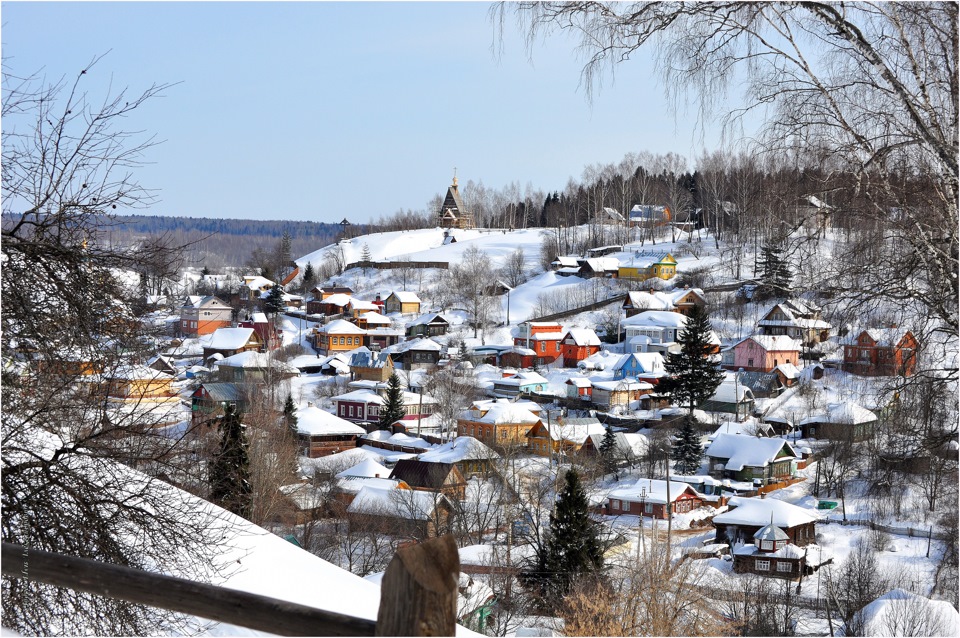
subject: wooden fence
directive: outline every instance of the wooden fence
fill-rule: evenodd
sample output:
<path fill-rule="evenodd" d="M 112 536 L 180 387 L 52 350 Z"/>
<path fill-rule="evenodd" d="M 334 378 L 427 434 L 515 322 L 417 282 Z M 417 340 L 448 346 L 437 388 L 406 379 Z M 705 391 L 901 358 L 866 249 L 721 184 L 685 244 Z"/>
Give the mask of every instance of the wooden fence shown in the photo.
<path fill-rule="evenodd" d="M 362 260 L 345 265 L 344 271 L 355 268 L 366 268 L 380 270 L 402 269 L 406 268 L 413 269 L 449 269 L 449 262 L 417 261 L 391 261 L 379 262 Z"/>
<path fill-rule="evenodd" d="M 453 636 L 455 632 L 459 560 L 456 544 L 451 535 L 398 549 L 384 575 L 381 587 L 380 605 L 376 621 L 318 609 L 265 596 L 82 558 L 67 556 L 7 543 L 1 544 L 0 565 L 4 578 L 19 578 L 230 624 L 278 635 L 295 636 Z"/>

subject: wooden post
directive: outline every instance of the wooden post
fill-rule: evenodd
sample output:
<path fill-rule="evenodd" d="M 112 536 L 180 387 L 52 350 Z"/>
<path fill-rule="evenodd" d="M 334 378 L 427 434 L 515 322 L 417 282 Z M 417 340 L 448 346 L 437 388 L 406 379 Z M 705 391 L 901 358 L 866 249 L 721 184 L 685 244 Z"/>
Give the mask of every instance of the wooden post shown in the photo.
<path fill-rule="evenodd" d="M 376 629 L 376 636 L 453 636 L 455 631 L 459 573 L 460 567 L 457 546 L 451 534 L 399 549 L 387 568 L 381 584 L 381 597 Z"/>

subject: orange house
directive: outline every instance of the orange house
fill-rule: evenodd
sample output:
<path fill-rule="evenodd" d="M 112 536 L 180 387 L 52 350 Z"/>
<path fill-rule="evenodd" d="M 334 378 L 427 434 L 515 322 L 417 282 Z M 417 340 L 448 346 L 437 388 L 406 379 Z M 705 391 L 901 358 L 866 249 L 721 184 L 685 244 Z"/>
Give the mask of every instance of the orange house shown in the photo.
<path fill-rule="evenodd" d="M 561 342 L 561 347 L 563 355 L 563 363 L 564 367 L 576 367 L 578 363 L 601 350 L 601 343 L 595 332 L 591 329 L 569 329 Z"/>
<path fill-rule="evenodd" d="M 314 331 L 314 348 L 319 352 L 327 356 L 341 352 L 353 350 L 363 345 L 363 339 L 366 331 L 345 320 L 335 320 Z"/>
<path fill-rule="evenodd" d="M 560 324 L 552 322 L 528 322 L 519 324 L 518 334 L 514 339 L 514 346 L 521 346 L 533 350 L 536 356 L 536 365 L 542 365 L 554 362 L 563 355 L 561 342 L 565 334 L 564 328 Z"/>
<path fill-rule="evenodd" d="M 214 296 L 191 296 L 180 310 L 180 331 L 184 336 L 194 337 L 211 334 L 219 328 L 226 328 L 232 326 L 232 308 L 225 302 Z"/>
<path fill-rule="evenodd" d="M 917 353 L 919 343 L 909 330 L 890 328 L 886 329 L 868 329 L 863 331 L 851 342 L 844 346 L 843 370 L 862 376 L 892 376 L 897 375 L 910 376 L 915 372 Z"/>

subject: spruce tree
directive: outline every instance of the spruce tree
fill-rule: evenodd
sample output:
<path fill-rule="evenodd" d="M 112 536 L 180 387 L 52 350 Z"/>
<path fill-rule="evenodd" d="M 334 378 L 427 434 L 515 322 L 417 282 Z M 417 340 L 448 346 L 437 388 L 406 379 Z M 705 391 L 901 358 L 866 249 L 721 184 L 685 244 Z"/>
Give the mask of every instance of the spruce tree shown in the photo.
<path fill-rule="evenodd" d="M 288 394 L 283 409 L 283 419 L 285 424 L 292 436 L 296 439 L 298 436 L 298 418 L 296 414 L 296 405 L 292 399 L 292 396 Z"/>
<path fill-rule="evenodd" d="M 219 450 L 210 464 L 209 477 L 211 487 L 210 501 L 244 518 L 249 518 L 252 508 L 252 488 L 250 482 L 250 474 L 248 448 L 244 427 L 241 422 L 241 415 L 235 412 L 235 406 L 227 405 L 224 416 L 220 418 L 219 431 L 221 438 Z"/>
<path fill-rule="evenodd" d="M 308 262 L 304 270 L 302 278 L 302 291 L 307 294 L 313 287 L 316 281 L 316 273 L 311 263 Z"/>
<path fill-rule="evenodd" d="M 269 291 L 267 298 L 264 300 L 263 307 L 265 313 L 275 315 L 281 312 L 284 308 L 283 296 L 284 292 L 282 286 L 278 285 L 273 286 Z"/>
<path fill-rule="evenodd" d="M 758 265 L 759 271 L 759 285 L 756 292 L 759 299 L 781 296 L 786 296 L 790 294 L 793 275 L 788 264 L 782 255 L 782 249 L 779 243 L 769 243 L 762 246 L 761 251 L 761 258 Z"/>
<path fill-rule="evenodd" d="M 567 593 L 578 575 L 603 570 L 604 559 L 598 524 L 590 518 L 587 497 L 576 469 L 570 469 L 565 476 L 565 485 L 558 497 L 554 513 L 550 517 L 550 527 L 539 563 L 539 580 L 544 587 L 545 599 L 559 601 Z"/>
<path fill-rule="evenodd" d="M 618 466 L 616 456 L 616 442 L 612 428 L 608 425 L 605 430 L 605 433 L 600 446 L 599 452 L 603 469 L 606 474 L 617 472 Z"/>
<path fill-rule="evenodd" d="M 682 475 L 690 475 L 696 472 L 701 465 L 703 453 L 701 438 L 696 427 L 697 421 L 692 415 L 688 415 L 678 435 L 674 440 L 671 457 L 676 463 L 676 471 Z"/>
<path fill-rule="evenodd" d="M 400 379 L 398 375 L 394 372 L 388 380 L 386 399 L 386 404 L 381 408 L 378 428 L 382 430 L 389 430 L 395 422 L 402 419 L 405 415 L 405 408 L 403 402 L 403 397 Z"/>
<path fill-rule="evenodd" d="M 709 341 L 711 326 L 708 313 L 699 307 L 695 307 L 678 339 L 681 349 L 679 353 L 670 353 L 665 364 L 665 370 L 670 375 L 659 384 L 659 390 L 669 395 L 675 404 L 689 406 L 692 415 L 694 409 L 712 396 L 724 378 L 724 374 L 711 359 L 710 351 L 712 347 Z"/>

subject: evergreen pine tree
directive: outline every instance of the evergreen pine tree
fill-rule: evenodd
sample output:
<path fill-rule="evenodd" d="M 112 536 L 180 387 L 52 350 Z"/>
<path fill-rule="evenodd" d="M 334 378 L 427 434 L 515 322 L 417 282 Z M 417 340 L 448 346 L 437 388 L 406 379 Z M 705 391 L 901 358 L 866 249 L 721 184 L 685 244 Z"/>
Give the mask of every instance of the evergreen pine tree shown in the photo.
<path fill-rule="evenodd" d="M 688 415 L 678 435 L 673 442 L 672 458 L 675 462 L 676 471 L 682 475 L 690 475 L 695 473 L 701 465 L 703 453 L 701 438 L 696 427 L 697 421 L 692 415 Z"/>
<path fill-rule="evenodd" d="M 398 375 L 394 372 L 388 380 L 386 399 L 386 404 L 381 408 L 378 428 L 382 430 L 389 430 L 396 421 L 401 420 L 405 415 L 405 411 L 401 383 Z"/>
<path fill-rule="evenodd" d="M 711 331 L 709 316 L 705 310 L 695 307 L 678 339 L 681 348 L 679 353 L 670 353 L 665 364 L 665 369 L 669 376 L 660 383 L 659 388 L 663 393 L 670 395 L 675 404 L 689 406 L 692 415 L 694 409 L 712 396 L 724 378 L 724 374 L 711 359 L 709 338 Z"/>
<path fill-rule="evenodd" d="M 248 448 L 244 427 L 241 422 L 241 415 L 236 413 L 233 405 L 227 405 L 224 416 L 220 418 L 219 430 L 221 438 L 219 450 L 210 464 L 209 479 L 211 487 L 210 501 L 244 518 L 248 518 L 252 508 L 252 490 L 250 482 L 250 474 Z"/>
<path fill-rule="evenodd" d="M 616 442 L 612 428 L 608 425 L 605 430 L 605 433 L 600 446 L 599 451 L 604 472 L 608 474 L 617 472 L 618 466 L 616 456 Z"/>
<path fill-rule="evenodd" d="M 281 312 L 284 308 L 283 296 L 284 292 L 282 286 L 278 285 L 273 286 L 269 291 L 267 298 L 264 300 L 263 305 L 264 312 L 268 314 L 275 315 Z"/>
<path fill-rule="evenodd" d="M 760 300 L 779 296 L 788 296 L 791 290 L 792 274 L 789 265 L 782 256 L 782 249 L 779 243 L 769 243 L 761 246 L 761 257 L 758 266 L 760 283 L 755 294 Z"/>
<path fill-rule="evenodd" d="M 298 418 L 296 414 L 296 405 L 292 399 L 292 396 L 288 394 L 282 412 L 284 422 L 294 439 L 298 438 Z"/>
<path fill-rule="evenodd" d="M 308 262 L 304 270 L 302 278 L 302 291 L 305 293 L 309 292 L 313 287 L 316 282 L 316 273 L 311 263 Z"/>
<path fill-rule="evenodd" d="M 580 480 L 580 475 L 574 468 L 565 474 L 565 485 L 558 497 L 554 513 L 550 517 L 550 527 L 539 562 L 538 579 L 545 589 L 545 599 L 559 601 L 568 591 L 578 575 L 602 570 L 604 562 L 603 549 L 600 539 L 598 524 L 590 518 L 587 497 Z"/>

